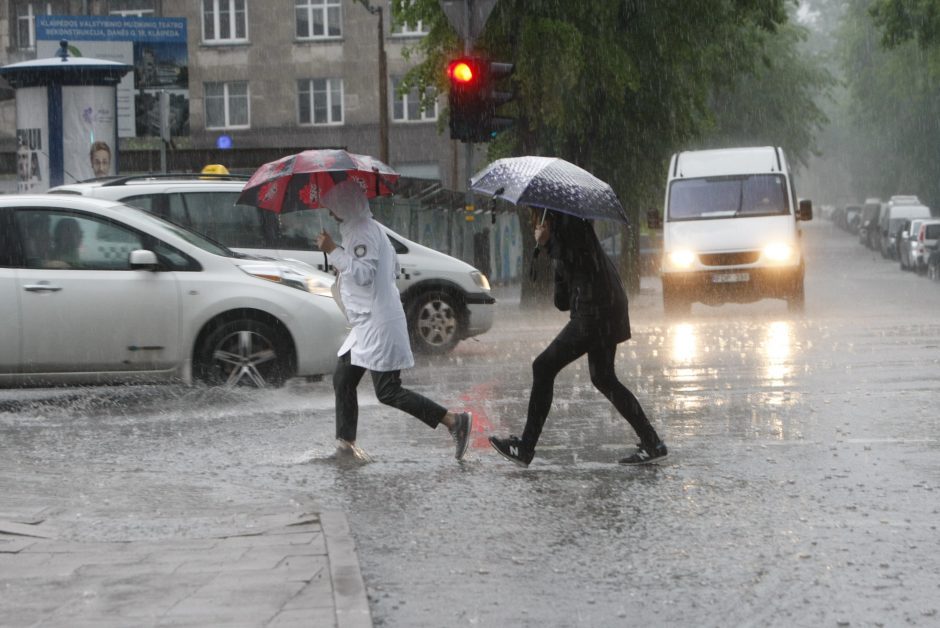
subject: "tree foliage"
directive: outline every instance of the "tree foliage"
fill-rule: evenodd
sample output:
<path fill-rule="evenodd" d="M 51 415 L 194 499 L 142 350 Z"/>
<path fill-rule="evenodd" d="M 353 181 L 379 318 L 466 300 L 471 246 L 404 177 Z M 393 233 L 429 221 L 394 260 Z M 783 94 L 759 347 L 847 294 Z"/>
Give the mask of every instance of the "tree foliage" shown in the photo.
<path fill-rule="evenodd" d="M 850 162 L 854 186 L 860 199 L 870 195 L 886 198 L 894 194 L 916 194 L 925 202 L 934 207 L 940 206 L 940 183 L 935 174 L 940 168 L 940 158 L 935 147 L 940 143 L 940 107 L 936 95 L 940 80 L 940 45 L 929 32 L 930 11 L 917 12 L 921 5 L 916 2 L 901 3 L 861 0 L 850 5 L 839 38 L 847 89 L 845 111 L 853 132 L 845 148 L 845 159 Z"/>
<path fill-rule="evenodd" d="M 914 39 L 924 48 L 931 48 L 940 44 L 940 5 L 934 0 L 878 0 L 871 5 L 869 13 L 873 17 L 875 25 L 881 30 L 881 41 L 888 48 L 894 48 Z"/>

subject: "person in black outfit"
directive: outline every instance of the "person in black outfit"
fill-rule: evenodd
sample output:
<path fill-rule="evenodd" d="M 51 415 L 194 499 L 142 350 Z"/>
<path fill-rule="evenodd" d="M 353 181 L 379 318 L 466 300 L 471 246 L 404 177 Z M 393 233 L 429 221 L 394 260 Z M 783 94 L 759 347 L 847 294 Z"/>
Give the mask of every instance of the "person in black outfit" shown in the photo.
<path fill-rule="evenodd" d="M 665 458 L 668 450 L 650 423 L 634 394 L 618 380 L 614 365 L 617 344 L 631 338 L 627 298 L 615 266 L 604 252 L 590 222 L 577 217 L 549 210 L 534 230 L 537 246 L 546 250 L 554 262 L 554 304 L 559 310 L 570 311 L 570 320 L 553 341 L 533 362 L 533 382 L 529 401 L 526 424 L 521 438 L 514 436 L 507 438 L 490 437 L 490 443 L 497 452 L 519 466 L 527 467 L 533 458 L 536 446 L 552 403 L 554 380 L 561 369 L 587 353 L 592 384 L 608 399 L 629 423 L 640 439 L 636 452 L 620 460 L 620 464 L 642 464 Z M 533 208 L 533 219 L 545 210 Z"/>

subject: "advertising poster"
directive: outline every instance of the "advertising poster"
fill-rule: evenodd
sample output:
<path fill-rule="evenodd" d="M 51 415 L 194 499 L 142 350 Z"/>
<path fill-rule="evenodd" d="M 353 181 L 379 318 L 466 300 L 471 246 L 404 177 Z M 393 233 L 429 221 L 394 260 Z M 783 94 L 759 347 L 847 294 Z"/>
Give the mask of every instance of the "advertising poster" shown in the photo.
<path fill-rule="evenodd" d="M 48 130 L 47 125 L 48 99 L 46 87 L 18 88 L 16 97 L 17 143 L 17 192 L 22 193 L 44 193 L 50 187 L 49 182 Z"/>
<path fill-rule="evenodd" d="M 159 137 L 159 92 L 165 90 L 170 94 L 170 118 L 171 136 L 186 136 L 189 132 L 188 58 L 186 18 L 99 16 L 58 16 L 38 15 L 36 19 L 37 57 L 54 57 L 61 40 L 67 40 L 70 54 L 119 62 L 134 66 L 134 71 L 125 76 L 117 89 L 117 136 L 122 137 Z"/>
<path fill-rule="evenodd" d="M 63 121 L 63 162 L 65 182 L 77 181 L 115 174 L 114 149 L 116 143 L 115 124 L 114 93 L 112 88 L 107 86 L 63 86 L 62 91 Z"/>

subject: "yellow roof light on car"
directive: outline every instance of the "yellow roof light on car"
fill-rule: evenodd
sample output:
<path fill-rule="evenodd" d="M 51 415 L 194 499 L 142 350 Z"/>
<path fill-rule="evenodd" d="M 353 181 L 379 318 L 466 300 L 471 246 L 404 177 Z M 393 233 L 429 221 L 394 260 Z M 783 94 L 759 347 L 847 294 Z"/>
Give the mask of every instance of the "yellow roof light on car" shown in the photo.
<path fill-rule="evenodd" d="M 201 170 L 201 174 L 216 175 L 230 175 L 229 171 L 224 165 L 220 164 L 208 164 Z M 202 177 L 200 178 L 209 179 L 213 177 Z"/>

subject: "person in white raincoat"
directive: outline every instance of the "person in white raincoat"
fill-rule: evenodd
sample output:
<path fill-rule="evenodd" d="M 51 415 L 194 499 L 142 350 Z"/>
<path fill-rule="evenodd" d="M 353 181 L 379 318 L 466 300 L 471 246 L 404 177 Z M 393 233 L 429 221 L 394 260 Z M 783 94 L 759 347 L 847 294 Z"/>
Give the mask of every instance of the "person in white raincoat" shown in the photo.
<path fill-rule="evenodd" d="M 328 255 L 329 262 L 336 270 L 340 297 L 339 302 L 351 325 L 351 331 L 339 351 L 333 381 L 336 403 L 336 433 L 338 453 L 350 453 L 356 457 L 365 457 L 356 445 L 358 418 L 357 388 L 366 370 L 370 371 L 376 395 L 380 402 L 411 414 L 432 428 L 444 423 L 457 443 L 455 457 L 460 460 L 466 451 L 472 426 L 472 414 L 449 411 L 435 402 L 401 386 L 400 371 L 414 365 L 405 315 L 396 281 L 399 268 L 397 257 L 386 234 L 372 216 L 365 193 L 356 180 L 349 179 L 337 185 L 324 195 L 321 203 L 339 223 L 342 245 L 338 247 L 325 229 L 317 237 L 318 247 Z"/>

